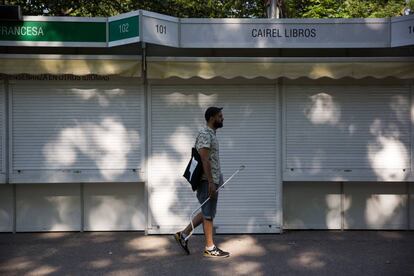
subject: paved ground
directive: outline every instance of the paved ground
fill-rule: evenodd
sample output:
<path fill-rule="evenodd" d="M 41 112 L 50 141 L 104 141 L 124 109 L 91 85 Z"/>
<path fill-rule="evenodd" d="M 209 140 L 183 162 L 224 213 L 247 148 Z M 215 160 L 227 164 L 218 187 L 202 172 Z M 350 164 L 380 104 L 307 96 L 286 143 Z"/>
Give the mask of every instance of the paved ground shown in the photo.
<path fill-rule="evenodd" d="M 184 255 L 171 236 L 147 236 L 139 232 L 61 233 L 36 233 L 0 234 L 0 275 L 141 275 L 313 275 L 394 275 L 414 275 L 414 232 L 396 231 L 355 231 L 337 232 L 315 231 L 295 231 L 277 235 L 218 235 L 216 240 L 221 247 L 231 252 L 232 256 L 226 259 L 209 259 L 202 256 L 203 236 L 194 236 L 190 241 L 191 256 Z"/>

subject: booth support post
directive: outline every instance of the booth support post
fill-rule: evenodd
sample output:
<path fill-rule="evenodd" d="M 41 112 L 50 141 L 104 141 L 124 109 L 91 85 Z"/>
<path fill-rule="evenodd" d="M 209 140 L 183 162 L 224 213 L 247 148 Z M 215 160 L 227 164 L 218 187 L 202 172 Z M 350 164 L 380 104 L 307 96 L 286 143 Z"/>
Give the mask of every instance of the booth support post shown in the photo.
<path fill-rule="evenodd" d="M 4 100 L 5 103 L 4 106 L 4 115 L 5 133 L 8 133 L 10 135 L 4 135 L 4 157 L 5 163 L 3 167 L 5 171 L 5 181 L 6 185 L 10 184 L 11 162 L 12 159 L 10 147 L 11 147 L 11 136 L 10 131 L 11 127 L 11 99 L 12 101 L 10 86 L 10 82 L 7 76 L 4 82 L 5 93 Z M 16 184 L 12 184 L 12 231 L 15 235 L 17 226 L 17 197 Z"/>
<path fill-rule="evenodd" d="M 144 193 L 145 211 L 144 209 L 145 217 L 145 235 L 148 235 L 148 227 L 150 224 L 150 220 L 149 195 L 149 171 L 150 167 L 148 161 L 149 163 L 149 159 L 150 149 L 149 151 L 150 143 L 150 137 L 149 130 L 150 132 L 149 119 L 150 114 L 149 105 L 150 105 L 148 88 L 147 71 L 146 57 L 147 53 L 147 46 L 145 42 L 142 42 L 142 64 L 141 69 L 142 81 L 144 92 L 144 126 L 146 135 L 145 140 L 145 150 L 144 155 L 145 163 L 144 161 L 145 166 L 144 187 Z M 142 24 L 140 24 L 141 29 L 142 28 Z"/>

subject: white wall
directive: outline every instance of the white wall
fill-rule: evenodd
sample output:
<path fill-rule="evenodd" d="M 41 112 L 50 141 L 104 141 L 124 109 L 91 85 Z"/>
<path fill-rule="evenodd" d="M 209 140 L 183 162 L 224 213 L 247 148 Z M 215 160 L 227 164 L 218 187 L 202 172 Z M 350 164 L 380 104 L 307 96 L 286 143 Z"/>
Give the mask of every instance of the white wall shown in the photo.
<path fill-rule="evenodd" d="M 81 216 L 80 193 L 80 184 L 20 184 L 16 186 L 16 195 L 17 199 L 16 208 L 17 215 L 16 220 L 16 232 L 39 231 L 77 231 L 81 230 Z"/>
<path fill-rule="evenodd" d="M 283 201 L 284 223 L 284 229 L 341 229 L 340 203 L 340 184 L 331 182 L 284 182 L 283 189 Z"/>
<path fill-rule="evenodd" d="M 345 229 L 407 229 L 407 194 L 406 183 L 398 183 L 394 182 L 382 183 L 344 183 L 345 211 Z"/>
<path fill-rule="evenodd" d="M 13 186 L 4 184 L 5 185 L 0 185 L 0 232 L 9 232 L 13 231 Z"/>
<path fill-rule="evenodd" d="M 84 230 L 95 231 L 132 230 L 145 230 L 146 216 L 146 211 L 144 196 L 144 183 L 90 183 L 84 185 L 84 205 L 85 209 L 84 222 Z"/>
<path fill-rule="evenodd" d="M 408 229 L 407 187 L 407 183 L 386 182 L 388 183 L 344 182 L 343 208 L 344 214 L 344 229 L 371 229 L 375 230 L 400 229 Z M 340 183 L 328 182 L 285 182 L 283 187 L 284 193 L 284 229 L 341 229 L 341 198 Z M 414 198 L 413 192 L 411 192 L 411 207 L 410 218 L 411 228 L 413 228 L 414 214 L 413 216 Z M 413 183 L 410 190 L 413 190 Z"/>
<path fill-rule="evenodd" d="M 16 232 L 57 231 L 78 231 L 82 230 L 81 184 L 72 183 L 68 184 L 16 184 L 17 203 L 16 210 Z M 136 230 L 145 230 L 146 216 L 146 210 L 144 196 L 144 183 L 91 183 L 84 185 L 84 230 L 91 231 Z M 12 213 L 13 191 L 11 185 L 0 185 L 0 232 L 12 232 L 13 220 Z"/>

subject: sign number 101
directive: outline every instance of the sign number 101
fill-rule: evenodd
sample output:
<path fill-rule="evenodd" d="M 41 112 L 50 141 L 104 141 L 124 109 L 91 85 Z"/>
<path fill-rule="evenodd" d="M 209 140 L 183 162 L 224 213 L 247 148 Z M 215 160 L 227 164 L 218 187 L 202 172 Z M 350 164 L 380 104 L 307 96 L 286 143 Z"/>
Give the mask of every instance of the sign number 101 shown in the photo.
<path fill-rule="evenodd" d="M 156 32 L 161 34 L 165 34 L 167 33 L 167 29 L 166 25 L 158 25 L 157 23 L 156 28 Z"/>

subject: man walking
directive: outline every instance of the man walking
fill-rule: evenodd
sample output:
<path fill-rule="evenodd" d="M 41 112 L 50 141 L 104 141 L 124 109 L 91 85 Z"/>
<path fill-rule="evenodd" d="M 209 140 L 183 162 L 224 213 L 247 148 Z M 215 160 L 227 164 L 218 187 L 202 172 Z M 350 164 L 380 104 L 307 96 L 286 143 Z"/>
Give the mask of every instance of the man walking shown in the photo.
<path fill-rule="evenodd" d="M 206 127 L 199 131 L 196 140 L 195 146 L 200 155 L 202 162 L 204 172 L 202 176 L 201 181 L 197 189 L 197 198 L 201 205 L 209 196 L 210 198 L 200 211 L 193 219 L 194 229 L 202 223 L 205 237 L 205 245 L 204 256 L 209 257 L 229 257 L 230 254 L 220 249 L 214 244 L 213 237 L 213 222 L 216 212 L 218 194 L 216 191 L 219 186 L 223 184 L 223 180 L 221 172 L 219 156 L 219 144 L 216 135 L 216 130 L 223 127 L 223 119 L 222 108 L 214 107 L 209 107 L 205 112 L 205 119 L 207 123 Z M 186 253 L 190 254 L 188 247 L 188 240 L 184 240 L 192 230 L 191 223 L 182 231 L 178 232 L 173 236 Z"/>

